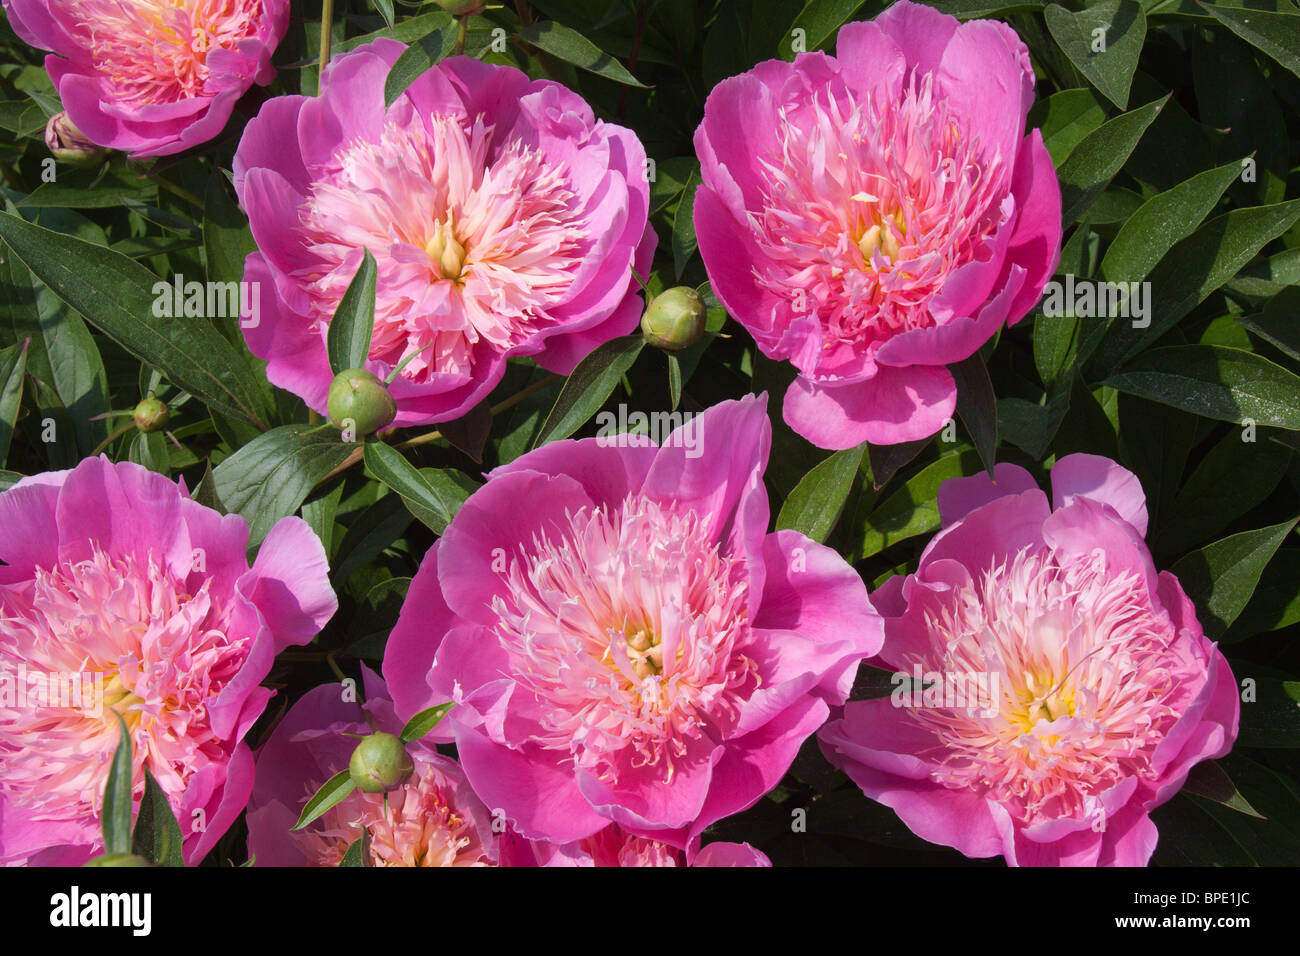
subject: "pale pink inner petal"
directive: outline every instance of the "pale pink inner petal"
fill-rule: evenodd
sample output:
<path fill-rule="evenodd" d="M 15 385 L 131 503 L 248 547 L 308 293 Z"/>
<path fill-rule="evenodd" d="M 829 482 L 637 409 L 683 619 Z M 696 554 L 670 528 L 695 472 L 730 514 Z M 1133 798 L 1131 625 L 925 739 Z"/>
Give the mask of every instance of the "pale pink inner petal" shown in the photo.
<path fill-rule="evenodd" d="M 453 384 L 469 380 L 475 361 L 475 346 L 484 342 L 497 352 L 508 351 L 553 322 L 546 310 L 566 298 L 585 246 L 582 210 L 564 169 L 517 137 L 501 144 L 482 116 L 469 119 L 440 115 L 424 118 L 393 108 L 378 142 L 357 141 L 343 148 L 314 188 L 302 212 L 303 242 L 318 262 L 294 275 L 310 291 L 310 316 L 322 336 L 357 266 L 355 249 L 368 248 L 378 264 L 377 306 L 370 358 L 395 367 L 409 358 L 400 375 L 421 385 L 446 375 Z"/>
<path fill-rule="evenodd" d="M 942 290 L 948 274 L 974 257 L 978 246 L 1003 223 L 1002 200 L 1009 186 L 1009 158 L 983 148 L 934 91 L 931 74 L 911 74 L 901 95 L 886 86 L 864 95 L 826 87 L 798 107 L 782 108 L 777 126 L 781 154 L 762 158 L 766 181 L 762 207 L 749 213 L 749 228 L 768 262 L 753 268 L 758 284 L 789 303 L 792 315 L 813 315 L 821 326 L 823 357 L 833 365 L 838 351 L 846 355 L 877 346 L 898 332 L 935 325 L 929 303 Z"/>
<path fill-rule="evenodd" d="M 537 539 L 524 552 L 510 557 L 506 586 L 494 602 L 498 639 L 510 656 L 514 678 L 536 700 L 537 744 L 570 756 L 576 765 L 611 783 L 623 761 L 653 770 L 660 778 L 671 783 L 678 761 L 690 759 L 698 744 L 719 743 L 737 723 L 740 706 L 756 686 L 755 665 L 743 652 L 751 636 L 747 614 L 747 581 L 742 563 L 721 553 L 706 531 L 707 522 L 692 511 L 676 511 L 644 498 L 631 496 L 618 508 L 584 508 L 569 516 L 569 528 L 560 540 Z"/>
<path fill-rule="evenodd" d="M 214 49 L 236 50 L 242 41 L 256 36 L 265 16 L 261 0 L 82 0 L 65 4 L 83 36 L 97 72 L 108 78 L 122 103 L 137 105 L 172 103 L 205 94 L 210 75 L 207 57 Z"/>
<path fill-rule="evenodd" d="M 371 865 L 406 867 L 458 867 L 491 865 L 492 859 L 471 812 L 456 805 L 454 786 L 431 763 L 421 762 L 412 780 L 387 796 L 356 791 L 321 817 L 315 825 L 291 834 L 310 861 L 322 866 L 338 866 L 351 844 L 362 837 L 363 830 L 369 832 Z M 323 781 L 317 781 L 304 791 L 304 804 Z"/>
<path fill-rule="evenodd" d="M 1153 606 L 1143 581 L 1135 574 L 1108 569 L 1102 552 L 1061 564 L 1047 548 L 1023 551 L 964 586 L 956 587 L 942 609 L 926 614 L 931 648 L 907 662 L 930 674 L 982 676 L 996 693 L 989 708 L 968 691 L 966 699 L 934 703 L 908 711 L 935 734 L 932 779 L 946 787 L 988 795 L 1024 825 L 1063 817 L 1092 822 L 1104 815 L 1099 802 L 1106 791 L 1129 777 L 1154 779 L 1153 752 L 1186 705 L 1187 693 L 1205 681 L 1205 666 L 1186 652 L 1168 615 Z"/>
<path fill-rule="evenodd" d="M 207 581 L 195 593 L 157 562 L 110 556 L 96 548 L 88 559 L 36 571 L 31 581 L 0 588 L 0 666 L 16 692 L 20 675 L 27 685 L 25 701 L 11 694 L 0 698 L 0 790 L 9 804 L 46 819 L 97 819 L 110 761 L 121 736 L 113 711 L 122 714 L 134 742 L 134 795 L 142 796 L 146 764 L 170 798 L 181 797 L 193 775 L 229 760 L 229 744 L 212 733 L 206 705 L 240 670 L 248 654 L 248 640 L 232 640 L 227 633 L 227 609 L 210 591 Z M 80 700 L 72 695 L 73 680 L 81 686 Z M 53 680 L 65 688 L 55 699 Z M 190 822 L 180 817 L 183 833 Z"/>

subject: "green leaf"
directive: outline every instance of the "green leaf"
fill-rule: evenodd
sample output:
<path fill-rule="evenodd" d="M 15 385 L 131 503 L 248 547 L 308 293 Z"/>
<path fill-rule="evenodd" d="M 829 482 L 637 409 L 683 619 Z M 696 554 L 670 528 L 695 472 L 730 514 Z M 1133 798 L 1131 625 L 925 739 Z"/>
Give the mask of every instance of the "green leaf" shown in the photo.
<path fill-rule="evenodd" d="M 1074 362 L 1077 355 L 1080 320 L 1071 314 L 1049 316 L 1039 312 L 1034 318 L 1033 333 L 1033 344 L 1035 365 L 1043 385 L 1050 389 Z"/>
<path fill-rule="evenodd" d="M 1295 583 L 1300 580 L 1300 549 L 1282 547 L 1266 567 L 1250 601 L 1222 639 L 1222 643 L 1227 644 L 1286 627 L 1300 622 L 1300 594 Z"/>
<path fill-rule="evenodd" d="M 1187 777 L 1183 790 L 1187 793 L 1197 795 L 1258 819 L 1265 819 L 1239 791 L 1219 761 L 1205 761 L 1193 767 Z"/>
<path fill-rule="evenodd" d="M 997 406 L 993 386 L 983 359 L 977 351 L 966 359 L 949 367 L 957 387 L 957 401 L 956 410 L 977 450 L 989 476 L 993 476 L 998 440 Z"/>
<path fill-rule="evenodd" d="M 1300 377 L 1260 356 L 1245 350 L 1209 345 L 1188 345 L 1160 348 L 1145 352 L 1104 382 L 1121 391 L 1151 399 L 1207 418 L 1238 423 L 1250 419 L 1258 424 L 1300 431 Z"/>
<path fill-rule="evenodd" d="M 945 456 L 924 468 L 884 501 L 869 515 L 860 541 L 853 553 L 853 563 L 906 539 L 938 530 L 940 526 L 937 499 L 938 488 L 947 479 L 974 474 L 982 465 L 977 452 L 970 450 Z"/>
<path fill-rule="evenodd" d="M 1146 31 L 1146 19 L 1142 6 L 1135 0 L 1105 0 L 1075 14 L 1056 3 L 1045 8 L 1044 15 L 1048 30 L 1070 60 L 1091 83 L 1120 109 L 1126 109 L 1133 75 L 1136 70 Z M 1103 30 L 1104 50 L 1098 50 L 1095 36 L 1095 30 Z"/>
<path fill-rule="evenodd" d="M 191 493 L 191 499 L 205 507 L 210 508 L 224 515 L 228 513 L 216 490 L 214 473 L 209 459 L 205 464 L 204 475 Z"/>
<path fill-rule="evenodd" d="M 455 25 L 447 24 L 414 42 L 401 54 L 390 69 L 385 82 L 385 108 L 391 106 L 416 79 L 453 52 L 457 33 Z"/>
<path fill-rule="evenodd" d="M 242 281 L 246 257 L 257 248 L 247 218 L 239 208 L 228 187 L 226 179 L 219 169 L 214 168 L 206 186 L 203 226 L 203 242 L 206 258 L 207 280 L 215 282 Z M 231 325 L 238 324 L 238 317 L 230 317 Z"/>
<path fill-rule="evenodd" d="M 1108 121 L 1082 139 L 1059 169 L 1063 207 L 1063 226 L 1075 222 L 1121 168 L 1145 132 L 1168 100 L 1166 96 Z"/>
<path fill-rule="evenodd" d="M 855 447 L 835 452 L 812 469 L 802 478 L 781 507 L 776 523 L 776 530 L 795 530 L 819 543 L 824 543 L 841 515 L 859 470 L 867 447 L 865 443 Z"/>
<path fill-rule="evenodd" d="M 340 301 L 327 329 L 327 347 L 331 369 L 336 375 L 347 370 L 361 368 L 368 359 L 374 325 L 377 272 L 376 263 L 367 248 L 361 263 Z"/>
<path fill-rule="evenodd" d="M 1029 125 L 1039 127 L 1044 144 L 1054 165 L 1058 169 L 1083 139 L 1107 120 L 1105 104 L 1092 89 L 1076 88 L 1061 91 L 1035 104 L 1029 115 Z"/>
<path fill-rule="evenodd" d="M 435 30 L 439 30 L 454 22 L 453 18 L 445 12 L 438 11 L 398 22 L 393 26 L 385 28 L 345 40 L 334 45 L 334 50 L 336 55 L 370 43 L 379 38 L 390 38 L 406 44 L 415 43 Z"/>
<path fill-rule="evenodd" d="M 56 181 L 41 185 L 28 196 L 18 201 L 17 206 L 22 209 L 49 208 L 73 208 L 77 209 L 118 208 L 130 202 L 142 203 L 157 201 L 157 185 L 146 178 L 132 175 L 122 169 L 111 169 L 101 177 L 99 168 L 60 172 Z"/>
<path fill-rule="evenodd" d="M 183 837 L 165 793 L 157 782 L 150 770 L 145 768 L 145 791 L 141 802 L 133 836 L 131 852 L 163 867 L 184 867 L 182 851 Z"/>
<path fill-rule="evenodd" d="M 23 378 L 27 364 L 28 343 L 25 339 L 23 342 L 0 351 L 0 466 L 6 461 L 19 412 L 23 391 Z"/>
<path fill-rule="evenodd" d="M 1283 289 L 1267 301 L 1260 313 L 1246 317 L 1236 316 L 1236 322 L 1276 347 L 1295 360 L 1300 361 L 1300 322 L 1295 321 L 1300 312 L 1300 287 L 1292 286 Z"/>
<path fill-rule="evenodd" d="M 1170 520 L 1159 529 L 1152 542 L 1162 551 L 1175 554 L 1215 536 L 1235 520 L 1266 499 L 1284 475 L 1292 455 L 1286 447 L 1272 442 L 1245 443 L 1240 429 L 1232 429 L 1203 459 L 1177 494 L 1170 509 Z"/>
<path fill-rule="evenodd" d="M 399 494 L 413 515 L 437 534 L 442 533 L 464 499 L 445 500 L 441 489 L 431 482 L 397 450 L 377 440 L 367 441 L 364 447 L 365 467 L 375 478 Z"/>
<path fill-rule="evenodd" d="M 318 790 L 305 805 L 296 824 L 291 830 L 297 831 L 305 828 L 353 792 L 355 785 L 348 770 L 343 770 L 328 779 Z"/>
<path fill-rule="evenodd" d="M 632 366 L 644 345 L 644 338 L 638 334 L 611 340 L 595 349 L 577 365 L 566 381 L 534 444 L 536 448 L 551 441 L 566 438 L 580 428 L 601 408 L 623 376 Z"/>
<path fill-rule="evenodd" d="M 1293 749 L 1300 748 L 1300 682 L 1281 678 L 1254 666 L 1238 667 L 1234 674 L 1240 683 L 1249 680 L 1253 681 L 1254 700 L 1244 699 L 1242 704 L 1240 730 L 1237 747 Z"/>
<path fill-rule="evenodd" d="M 402 537 L 413 520 L 411 512 L 399 495 L 385 494 L 354 518 L 338 547 L 337 559 L 332 574 L 336 589 L 341 589 L 353 573 L 376 559 Z"/>
<path fill-rule="evenodd" d="M 863 0 L 809 0 L 785 33 L 780 45 L 780 54 L 783 59 L 792 60 L 800 51 L 793 50 L 793 41 L 796 36 L 795 30 L 803 30 L 803 51 L 816 50 L 828 41 L 844 23 L 850 19 L 858 8 L 864 5 Z"/>
<path fill-rule="evenodd" d="M 340 443 L 338 431 L 332 428 L 310 431 L 304 425 L 286 425 L 268 431 L 241 448 L 214 469 L 213 476 L 219 498 L 231 512 L 241 514 L 250 524 L 250 545 L 258 545 L 277 521 L 296 512 L 315 486 L 345 461 L 357 446 Z"/>
<path fill-rule="evenodd" d="M 393 0 L 371 0 L 371 3 L 383 18 L 388 27 L 393 27 L 395 23 Z"/>
<path fill-rule="evenodd" d="M 868 460 L 873 488 L 877 491 L 885 487 L 898 472 L 916 458 L 929 443 L 929 438 L 889 445 L 868 445 Z"/>
<path fill-rule="evenodd" d="M 1253 46 L 1270 56 L 1294 74 L 1300 77 L 1300 15 L 1293 13 L 1273 12 L 1251 9 L 1237 9 L 1201 2 L 1200 6 L 1216 19 Z"/>
<path fill-rule="evenodd" d="M 1165 333 L 1198 304 L 1236 274 L 1264 245 L 1285 232 L 1300 219 L 1300 199 L 1274 205 L 1235 209 L 1204 224 L 1191 235 L 1177 243 L 1150 273 L 1149 312 L 1146 327 L 1137 327 L 1127 320 L 1114 322 L 1107 331 L 1088 366 L 1093 378 L 1101 377 L 1136 355 Z"/>
<path fill-rule="evenodd" d="M 136 261 L 89 242 L 29 224 L 15 215 L 0 215 L 0 236 L 27 267 L 68 305 L 142 361 L 159 370 L 175 385 L 216 410 L 259 425 L 258 412 L 264 412 L 264 383 L 254 379 L 245 362 L 221 334 L 208 323 L 190 318 L 167 318 L 154 316 L 155 301 L 168 293 L 171 284 L 157 279 Z"/>
<path fill-rule="evenodd" d="M 80 316 L 16 261 L 11 264 L 31 283 L 35 301 L 35 316 L 39 324 L 38 334 L 34 335 L 28 355 L 28 373 L 51 385 L 71 420 L 80 455 L 86 456 L 108 435 L 105 423 L 94 418 L 109 410 L 108 377 L 96 341 Z"/>
<path fill-rule="evenodd" d="M 350 844 L 339 864 L 340 867 L 364 867 L 369 866 L 369 833 L 367 829 L 363 835 Z"/>
<path fill-rule="evenodd" d="M 1151 197 L 1123 224 L 1107 249 L 1099 268 L 1100 274 L 1109 281 L 1141 281 L 1178 241 L 1191 234 L 1215 206 L 1223 194 L 1242 172 L 1240 162 L 1232 162 L 1198 174 L 1170 189 Z"/>
<path fill-rule="evenodd" d="M 449 702 L 422 711 L 413 716 L 405 725 L 400 734 L 400 739 L 405 743 L 411 743 L 421 739 L 433 730 L 454 704 Z"/>
<path fill-rule="evenodd" d="M 114 710 L 120 733 L 119 743 L 111 762 L 103 796 L 102 825 L 105 854 L 131 854 L 132 836 L 131 831 L 133 804 L 133 752 L 131 736 L 120 713 Z"/>
<path fill-rule="evenodd" d="M 676 411 L 680 403 L 682 386 L 682 375 L 681 364 L 676 354 L 668 352 L 667 359 L 669 378 L 670 410 Z"/>
<path fill-rule="evenodd" d="M 534 24 L 519 31 L 519 39 L 580 68 L 625 85 L 648 89 L 616 60 L 606 54 L 579 33 L 556 22 L 543 22 Z"/>
<path fill-rule="evenodd" d="M 4 470 L 0 470 L 0 491 L 4 491 L 9 489 L 22 480 L 22 475 L 16 472 Z"/>
<path fill-rule="evenodd" d="M 674 216 L 671 244 L 673 254 L 675 278 L 680 279 L 686 265 L 698 248 L 693 216 L 693 209 L 696 192 L 700 185 L 697 174 L 693 172 L 688 179 Z"/>
<path fill-rule="evenodd" d="M 1198 608 L 1198 618 L 1207 636 L 1216 641 L 1235 620 L 1250 600 L 1264 568 L 1296 524 L 1296 518 L 1258 530 L 1232 535 L 1185 555 L 1169 569 L 1179 580 L 1185 592 Z"/>
<path fill-rule="evenodd" d="M 146 433 L 137 431 L 132 437 L 128 454 L 129 460 L 150 470 L 169 477 L 171 470 L 169 452 L 165 435 L 161 432 Z"/>

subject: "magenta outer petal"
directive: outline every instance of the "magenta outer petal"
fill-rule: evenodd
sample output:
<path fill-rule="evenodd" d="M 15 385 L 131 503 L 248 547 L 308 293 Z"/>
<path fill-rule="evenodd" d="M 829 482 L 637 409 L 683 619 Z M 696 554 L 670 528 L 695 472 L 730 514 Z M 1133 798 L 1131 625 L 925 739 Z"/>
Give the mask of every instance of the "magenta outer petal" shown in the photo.
<path fill-rule="evenodd" d="M 803 694 L 813 693 L 833 705 L 842 704 L 850 692 L 860 660 L 878 653 L 884 641 L 883 622 L 869 600 L 861 577 L 835 552 L 794 531 L 781 531 L 767 536 L 762 550 L 767 569 L 762 603 L 752 625 L 769 636 L 750 652 L 760 668 L 762 683 L 747 705 L 739 728 L 741 732 L 761 726 L 765 715 L 773 716 Z"/>
<path fill-rule="evenodd" d="M 517 554 L 519 546 L 531 544 L 534 534 L 544 534 L 554 538 L 567 528 L 567 515 L 592 504 L 577 481 L 565 475 L 551 476 L 520 470 L 487 483 L 464 503 L 441 539 L 439 563 L 443 597 L 454 612 L 467 620 L 492 627 L 497 619 L 491 608 L 492 597 L 507 585 L 498 558 Z"/>
<path fill-rule="evenodd" d="M 1019 201 L 1017 225 L 1006 254 L 1006 263 L 1020 265 L 1026 269 L 1026 278 L 1010 306 L 1008 324 L 1014 324 L 1028 312 L 1038 300 L 1046 283 L 1056 271 L 1061 251 L 1061 219 L 1062 211 L 1059 181 L 1053 163 L 1043 143 L 1040 131 L 1035 129 L 1026 136 L 1017 157 L 1012 188 Z"/>
<path fill-rule="evenodd" d="M 490 740 L 481 727 L 465 726 L 466 716 L 458 706 L 447 717 L 457 725 L 456 742 L 461 763 L 476 792 L 490 810 L 502 810 L 516 832 L 524 838 L 566 843 L 587 837 L 608 825 L 609 820 L 596 813 L 580 793 L 571 769 L 550 761 L 544 753 L 532 753 L 530 748 L 515 750 Z"/>
<path fill-rule="evenodd" d="M 766 415 L 767 396 L 746 396 L 738 401 L 713 406 L 693 420 L 692 425 L 700 443 L 693 452 L 683 441 L 668 441 L 659 451 L 640 490 L 650 498 L 693 508 L 700 514 L 712 516 L 711 532 L 724 541 L 729 537 L 740 505 L 747 492 L 754 491 L 766 503 L 761 476 L 767 464 L 771 441 L 771 428 Z M 764 512 L 755 523 L 766 531 L 768 515 Z"/>
<path fill-rule="evenodd" d="M 338 600 L 328 581 L 328 562 L 322 544 L 306 522 L 297 517 L 285 517 L 275 524 L 259 548 L 258 556 L 250 572 L 241 582 L 241 590 L 244 596 L 258 606 L 275 636 L 276 653 L 290 646 L 308 643 L 337 612 Z"/>
<path fill-rule="evenodd" d="M 853 779 L 868 797 L 894 809 L 906 825 L 921 838 L 940 845 L 953 847 L 969 857 L 980 858 L 1002 854 L 1003 845 L 993 813 L 1001 809 L 970 791 L 947 789 L 930 782 L 927 762 L 913 756 L 911 752 L 934 744 L 934 737 L 886 699 L 850 703 L 845 707 L 842 719 L 830 722 L 817 734 L 824 756 Z"/>
<path fill-rule="evenodd" d="M 937 496 L 937 503 L 943 527 L 948 527 L 983 505 L 1000 498 L 1038 489 L 1036 482 L 1026 469 L 1004 462 L 994 465 L 994 478 L 990 479 L 985 471 L 973 476 L 949 479 L 940 486 Z"/>
<path fill-rule="evenodd" d="M 1051 471 L 1054 508 L 1065 508 L 1078 495 L 1110 506 L 1144 538 L 1146 534 L 1148 520 L 1145 494 L 1136 475 L 1107 458 L 1100 456 L 1078 453 L 1064 456 L 1056 462 Z"/>
<path fill-rule="evenodd" d="M 593 504 L 618 505 L 629 495 L 640 491 L 647 475 L 660 450 L 648 437 L 636 435 L 621 436 L 617 442 L 609 438 L 569 439 L 551 442 L 493 470 L 488 476 L 491 481 L 501 476 L 522 472 L 533 472 L 555 477 L 564 476 L 578 481 Z"/>
<path fill-rule="evenodd" d="M 454 618 L 443 597 L 438 578 L 438 554 L 441 542 L 437 540 L 426 554 L 410 585 L 397 622 L 390 635 L 385 648 L 382 671 L 398 716 L 406 721 L 420 711 L 444 702 L 430 687 L 430 677 L 436 655 Z M 444 720 L 435 731 L 449 736 L 449 729 Z"/>
<path fill-rule="evenodd" d="M 185 842 L 184 858 L 187 865 L 197 865 L 212 849 L 244 809 L 252 792 L 254 773 L 254 763 L 251 750 L 241 741 L 235 747 L 225 771 L 224 783 L 218 795 L 206 809 L 206 828 L 194 840 L 192 832 Z"/>
<path fill-rule="evenodd" d="M 1043 538 L 1042 527 L 1050 516 L 1046 495 L 1035 488 L 1016 495 L 1003 496 L 969 513 L 961 523 L 946 528 L 937 534 L 926 547 L 919 562 L 917 577 L 926 578 L 929 564 L 950 558 L 960 563 L 973 574 L 982 572 L 993 561 L 1006 561 L 1022 548 L 1042 544 Z"/>
<path fill-rule="evenodd" d="M 905 368 L 881 366 L 874 377 L 864 382 L 837 387 L 812 382 L 802 377 L 795 380 L 786 393 L 783 410 L 785 421 L 799 434 L 819 447 L 834 449 L 852 448 L 865 441 L 874 444 L 896 444 L 928 437 L 938 432 L 952 415 L 956 405 L 956 386 L 947 368 L 935 366 L 916 366 Z"/>
<path fill-rule="evenodd" d="M 803 742 L 825 722 L 830 711 L 824 702 L 812 697 L 805 697 L 762 727 L 731 742 L 713 772 L 713 784 L 699 816 L 690 827 L 689 838 L 694 839 L 714 822 L 749 808 L 776 786 L 788 770 Z"/>
<path fill-rule="evenodd" d="M 1042 524 L 1043 539 L 1058 553 L 1073 555 L 1086 555 L 1101 548 L 1106 554 L 1108 568 L 1113 571 L 1132 570 L 1144 578 L 1150 593 L 1155 596 L 1157 583 L 1154 565 L 1143 540 L 1134 527 L 1124 520 L 1108 505 L 1100 504 L 1089 498 L 1075 496 L 1069 505 L 1056 511 Z"/>

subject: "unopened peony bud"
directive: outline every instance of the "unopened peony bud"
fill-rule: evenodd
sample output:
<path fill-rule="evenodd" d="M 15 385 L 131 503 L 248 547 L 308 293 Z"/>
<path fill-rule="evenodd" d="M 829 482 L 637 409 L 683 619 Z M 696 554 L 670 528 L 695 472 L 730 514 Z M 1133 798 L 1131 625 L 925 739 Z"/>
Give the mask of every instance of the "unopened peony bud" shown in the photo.
<path fill-rule="evenodd" d="M 165 427 L 170 417 L 169 409 L 165 403 L 158 399 L 151 396 L 138 404 L 134 410 L 133 415 L 134 425 L 142 432 L 149 433 L 158 431 Z"/>
<path fill-rule="evenodd" d="M 51 116 L 45 130 L 45 143 L 56 159 L 74 165 L 91 165 L 99 162 L 107 155 L 107 151 L 90 141 L 72 122 L 64 111 Z"/>
<path fill-rule="evenodd" d="M 353 752 L 349 766 L 349 774 L 358 788 L 370 794 L 394 790 L 403 785 L 412 775 L 414 768 L 413 761 L 400 739 L 392 734 L 377 732 L 362 739 Z"/>
<path fill-rule="evenodd" d="M 330 422 L 342 431 L 350 420 L 358 436 L 366 436 L 390 424 L 396 416 L 396 404 L 384 383 L 372 373 L 364 369 L 350 369 L 338 374 L 331 385 L 328 395 L 328 412 Z"/>
<path fill-rule="evenodd" d="M 707 309 L 702 299 L 694 290 L 687 287 L 674 287 L 663 292 L 652 300 L 641 319 L 641 328 L 646 341 L 655 346 L 670 351 L 678 351 L 686 348 L 698 341 L 704 333 Z"/>

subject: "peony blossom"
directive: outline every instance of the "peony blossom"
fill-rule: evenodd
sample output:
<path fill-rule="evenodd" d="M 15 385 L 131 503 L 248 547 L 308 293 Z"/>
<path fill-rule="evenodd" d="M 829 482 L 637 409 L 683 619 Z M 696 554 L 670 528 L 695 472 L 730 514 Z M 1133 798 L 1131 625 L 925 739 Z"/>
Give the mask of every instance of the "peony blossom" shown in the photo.
<path fill-rule="evenodd" d="M 383 379 L 402 366 L 392 386 L 399 426 L 456 419 L 481 402 L 502 377 L 508 356 L 527 355 L 549 370 L 566 374 L 596 345 L 634 330 L 642 310 L 632 269 L 646 275 L 656 240 L 647 222 L 649 195 L 644 149 L 632 131 L 596 120 L 581 97 L 552 81 L 531 81 L 519 70 L 458 56 L 443 61 L 419 77 L 387 110 L 383 105 L 385 78 L 405 47 L 396 41 L 378 40 L 329 62 L 320 97 L 284 96 L 269 101 L 245 131 L 234 162 L 236 188 L 260 250 L 247 257 L 245 279 L 261 286 L 260 320 L 243 330 L 251 351 L 268 361 L 268 378 L 323 414 L 332 377 L 326 350 L 327 327 L 367 248 L 377 262 L 376 317 L 367 368 Z"/>
<path fill-rule="evenodd" d="M 1226 755 L 1237 735 L 1240 705 L 1232 672 L 1216 645 L 1204 636 L 1191 603 L 1172 574 L 1156 572 L 1143 540 L 1147 522 L 1144 494 L 1136 477 L 1108 459 L 1076 453 L 1060 459 L 1051 472 L 1054 510 L 1027 472 L 1010 464 L 997 465 L 995 483 L 983 475 L 947 481 L 937 497 L 944 528 L 926 547 L 915 575 L 892 578 L 872 596 L 887 621 L 882 663 L 931 687 L 851 704 L 819 733 L 823 752 L 872 798 L 893 808 L 917 836 L 979 858 L 1002 854 L 1011 865 L 1146 865 L 1158 836 L 1148 813 L 1178 792 L 1194 764 Z"/>
<path fill-rule="evenodd" d="M 253 760 L 243 738 L 273 693 L 260 685 L 280 649 L 310 642 L 337 609 L 322 545 L 302 519 L 285 517 L 267 535 L 251 568 L 247 561 L 248 529 L 243 517 L 222 515 L 191 500 L 184 487 L 136 465 L 99 458 L 83 460 L 75 469 L 26 478 L 0 496 L 0 720 L 0 861 L 54 865 L 82 863 L 101 848 L 102 793 L 121 732 L 114 711 L 125 719 L 134 745 L 134 799 L 142 797 L 147 767 L 165 792 L 181 828 L 186 863 L 200 861 L 244 808 L 252 786 Z"/>
<path fill-rule="evenodd" d="M 700 850 L 696 839 L 686 851 L 658 841 L 629 833 L 617 824 L 611 824 L 588 837 L 560 846 L 540 841 L 525 841 L 512 835 L 503 838 L 502 865 L 513 866 L 574 867 L 771 867 L 771 862 L 764 854 L 747 843 L 714 842 Z"/>
<path fill-rule="evenodd" d="M 836 57 L 806 52 L 792 62 L 768 61 L 713 88 L 694 139 L 704 179 L 693 206 L 699 246 L 716 296 L 753 336 L 764 355 L 791 361 L 799 374 L 785 396 L 784 417 L 794 430 L 823 449 L 924 439 L 938 431 L 956 408 L 955 382 L 945 366 L 969 357 L 1003 326 L 1020 320 L 1037 300 L 1059 257 L 1061 205 L 1058 181 L 1038 131 L 1023 132 L 1035 85 L 1028 52 L 1009 26 L 980 19 L 963 24 L 926 6 L 898 0 L 873 21 L 846 24 L 839 32 Z"/>
<path fill-rule="evenodd" d="M 141 158 L 174 154 L 210 140 L 223 130 L 237 100 L 254 84 L 267 85 L 275 75 L 269 59 L 288 28 L 289 0 L 2 0 L 13 29 L 25 43 L 51 52 L 44 62 L 71 121 L 91 142 Z"/>
<path fill-rule="evenodd" d="M 365 670 L 365 705 L 344 699 L 343 684 L 324 685 L 311 690 L 292 707 L 256 754 L 257 776 L 247 815 L 249 854 L 256 866 L 337 866 L 352 843 L 368 831 L 371 866 L 483 866 L 495 864 L 497 851 L 490 816 L 469 788 L 458 765 L 421 740 L 406 746 L 416 765 L 410 781 L 386 796 L 356 790 L 303 831 L 291 832 L 306 802 L 333 774 L 346 769 L 357 740 L 343 734 L 366 735 L 377 729 L 398 735 L 401 729 L 382 679 Z"/>
<path fill-rule="evenodd" d="M 632 834 L 684 849 L 712 822 L 750 807 L 780 781 L 802 743 L 848 695 L 859 661 L 879 650 L 883 631 L 860 578 L 835 552 L 789 530 L 768 534 L 769 508 L 762 477 L 771 445 L 765 396 L 715 405 L 668 436 L 662 447 L 634 434 L 552 442 L 490 473 L 487 483 L 466 501 L 415 576 L 382 665 L 399 712 L 404 717 L 442 700 L 458 702 L 445 720 L 474 791 L 523 838 L 564 844 L 589 838 L 613 822 Z"/>

